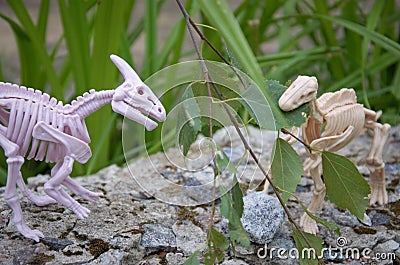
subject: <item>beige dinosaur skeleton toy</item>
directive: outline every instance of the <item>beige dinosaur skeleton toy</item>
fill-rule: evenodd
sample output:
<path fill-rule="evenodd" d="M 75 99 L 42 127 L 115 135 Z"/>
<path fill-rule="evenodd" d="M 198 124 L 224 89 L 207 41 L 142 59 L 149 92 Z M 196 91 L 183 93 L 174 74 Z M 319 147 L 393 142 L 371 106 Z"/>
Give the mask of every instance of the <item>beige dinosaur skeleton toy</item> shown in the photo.
<path fill-rule="evenodd" d="M 377 112 L 364 108 L 362 104 L 357 103 L 356 95 L 354 90 L 345 88 L 333 93 L 326 93 L 316 99 L 318 85 L 316 77 L 299 76 L 289 87 L 279 99 L 279 106 L 284 111 L 291 111 L 308 102 L 310 103 L 310 114 L 306 121 L 302 126 L 302 135 L 303 141 L 315 150 L 324 150 L 334 152 L 339 150 L 347 145 L 365 128 L 373 130 L 374 136 L 369 154 L 367 155 L 366 162 L 370 172 L 370 187 L 371 185 L 370 206 L 376 203 L 381 205 L 388 203 L 388 198 L 385 187 L 385 177 L 384 164 L 382 160 L 382 154 L 383 148 L 388 136 L 390 128 L 389 124 L 381 124 L 376 121 L 381 115 L 381 111 Z M 311 152 L 305 163 L 305 173 L 309 172 L 315 184 L 313 197 L 308 209 L 311 213 L 315 213 L 321 205 L 325 195 L 326 189 L 323 180 L 321 179 L 322 169 L 322 161 L 320 152 Z M 315 234 L 319 231 L 316 222 L 304 213 L 300 220 L 300 224 L 304 231 Z M 295 142 L 295 138 L 290 136 L 285 139 L 291 144 Z M 293 131 L 298 134 L 300 133 L 298 128 Z"/>

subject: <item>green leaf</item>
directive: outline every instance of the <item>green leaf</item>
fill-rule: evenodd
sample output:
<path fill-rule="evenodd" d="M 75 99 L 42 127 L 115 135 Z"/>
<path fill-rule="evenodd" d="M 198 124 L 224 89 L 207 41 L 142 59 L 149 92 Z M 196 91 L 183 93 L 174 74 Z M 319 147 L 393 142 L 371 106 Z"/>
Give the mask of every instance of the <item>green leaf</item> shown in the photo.
<path fill-rule="evenodd" d="M 321 256 L 322 248 L 322 243 L 323 243 L 322 239 L 312 234 L 311 234 L 304 232 L 303 233 L 311 245 L 311 248 L 309 247 L 304 239 L 301 235 L 299 230 L 298 230 L 293 226 L 292 225 L 293 235 L 293 239 L 294 237 L 296 247 L 299 253 L 299 260 L 301 265 L 317 265 L 318 263 L 318 257 Z"/>
<path fill-rule="evenodd" d="M 232 241 L 235 241 L 239 243 L 243 246 L 245 247 L 249 247 L 251 244 L 249 236 L 245 230 L 244 229 L 242 225 L 238 226 L 235 226 L 229 225 L 229 234 L 231 238 Z"/>
<path fill-rule="evenodd" d="M 280 122 L 280 124 L 278 120 L 277 124 L 283 127 L 287 128 L 295 126 L 296 127 L 300 127 L 306 120 L 304 116 L 301 114 L 304 113 L 309 114 L 309 108 L 307 103 L 305 104 L 304 104 L 298 108 L 292 111 L 286 112 L 280 111 L 285 115 L 286 119 L 285 123 Z M 268 80 L 267 79 L 266 84 L 268 87 L 274 102 L 278 102 L 283 93 L 286 91 L 287 87 L 274 80 Z M 277 129 L 280 130 L 279 126 Z"/>
<path fill-rule="evenodd" d="M 200 265 L 200 261 L 197 258 L 198 254 L 199 256 L 199 251 L 195 251 L 195 252 L 191 254 L 187 260 L 185 261 L 183 265 Z"/>
<path fill-rule="evenodd" d="M 271 172 L 274 179 L 274 182 L 280 189 L 288 191 L 292 193 L 296 190 L 296 187 L 301 180 L 301 177 L 303 173 L 303 167 L 301 159 L 291 145 L 281 138 L 278 137 L 275 142 L 274 147 L 273 160 L 271 166 Z M 282 198 L 285 202 L 290 198 L 290 194 L 283 192 L 282 194 Z"/>
<path fill-rule="evenodd" d="M 235 241 L 246 247 L 250 246 L 250 239 L 247 233 L 244 229 L 240 220 L 243 212 L 243 195 L 238 182 L 233 187 L 231 192 L 227 192 L 225 188 L 221 184 L 220 189 L 222 195 L 221 200 L 221 205 L 220 207 L 221 215 L 228 219 L 229 223 L 229 233 L 233 246 Z"/>
<path fill-rule="evenodd" d="M 240 187 L 240 185 L 238 181 L 237 180 L 231 191 L 232 195 L 233 207 L 236 211 L 239 216 L 241 217 L 243 213 L 244 206 L 243 197 L 243 193 Z M 236 176 L 235 177 L 236 179 Z"/>
<path fill-rule="evenodd" d="M 276 101 L 273 100 L 268 89 L 265 85 L 262 71 L 252 50 L 240 26 L 226 0 L 211 1 L 203 0 L 199 0 L 198 3 L 202 11 L 210 22 L 218 31 L 222 36 L 227 44 L 233 52 L 235 57 L 243 68 L 243 71 L 251 77 L 262 92 L 263 96 L 269 104 L 268 108 L 272 110 L 277 125 L 276 126 L 269 124 L 269 126 L 264 128 L 275 129 L 275 127 L 281 128 L 282 127 L 287 127 L 285 115 L 279 108 Z M 271 124 L 274 120 L 268 119 Z"/>
<path fill-rule="evenodd" d="M 233 165 L 229 158 L 223 150 L 218 146 L 217 147 L 218 151 L 219 151 L 217 156 L 216 157 L 216 164 L 218 169 L 221 173 L 226 170 L 231 174 L 233 174 L 237 172 L 235 165 Z"/>
<path fill-rule="evenodd" d="M 198 134 L 201 130 L 201 123 L 200 110 L 195 98 L 191 87 L 189 86 L 182 95 L 180 108 L 178 111 L 177 124 L 178 140 L 179 147 L 181 147 L 185 156 L 186 156 L 189 150 L 191 145 L 196 139 Z"/>
<path fill-rule="evenodd" d="M 254 85 L 250 85 L 240 96 L 240 101 L 245 108 L 260 128 L 270 130 L 277 130 L 275 118 L 270 110 L 270 106 L 268 102 L 261 91 Z"/>
<path fill-rule="evenodd" d="M 214 265 L 217 259 L 217 256 L 215 252 L 214 251 L 210 251 L 206 253 L 203 258 L 204 258 L 204 264 L 207 265 Z"/>
<path fill-rule="evenodd" d="M 328 230 L 333 231 L 339 236 L 341 236 L 340 227 L 335 223 L 331 221 L 327 221 L 317 216 L 310 212 L 304 204 L 300 199 L 296 197 L 297 200 L 300 204 L 303 209 L 307 214 L 309 216 L 318 223 L 326 227 Z"/>
<path fill-rule="evenodd" d="M 364 178 L 359 172 L 353 162 L 343 156 L 329 152 L 323 150 L 322 155 L 322 163 L 324 180 L 328 197 L 330 201 L 336 204 L 340 209 L 347 209 L 354 215 L 360 219 L 363 219 L 368 203 L 367 197 L 370 192 L 370 188 L 367 181 Z"/>
<path fill-rule="evenodd" d="M 215 229 L 216 228 L 211 227 L 209 232 L 210 234 L 210 240 L 212 241 L 214 249 L 217 249 L 222 252 L 223 251 L 227 250 L 229 248 L 229 244 L 227 240 L 224 235 Z"/>

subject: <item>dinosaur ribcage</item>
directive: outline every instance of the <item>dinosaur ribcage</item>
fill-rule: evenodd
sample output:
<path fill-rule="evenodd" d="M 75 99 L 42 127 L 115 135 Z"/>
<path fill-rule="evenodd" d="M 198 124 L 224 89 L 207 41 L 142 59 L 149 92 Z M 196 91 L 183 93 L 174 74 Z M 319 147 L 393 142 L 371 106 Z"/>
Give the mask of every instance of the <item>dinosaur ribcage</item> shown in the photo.
<path fill-rule="evenodd" d="M 324 115 L 324 119 L 326 122 L 326 126 L 321 136 L 323 137 L 327 136 L 331 136 L 338 135 L 344 132 L 349 126 L 353 126 L 353 131 L 351 135 L 351 139 L 358 135 L 363 128 L 365 116 L 364 111 L 363 105 L 359 104 L 350 104 L 338 107 L 337 107 L 328 113 Z"/>
<path fill-rule="evenodd" d="M 1 99 L 0 103 L 1 133 L 11 141 L 19 146 L 19 154 L 24 157 L 27 155 L 28 160 L 32 159 L 49 162 L 56 162 L 65 155 L 65 149 L 63 145 L 51 142 L 43 141 L 34 138 L 32 135 L 33 130 L 37 123 L 42 121 L 58 130 L 71 135 L 78 135 L 74 128 L 82 127 L 82 121 L 72 115 L 66 115 L 57 110 L 63 107 L 52 104 L 48 104 L 44 105 L 42 102 L 23 99 L 12 98 L 14 99 Z M 76 126 L 68 126 L 75 123 L 81 123 Z"/>

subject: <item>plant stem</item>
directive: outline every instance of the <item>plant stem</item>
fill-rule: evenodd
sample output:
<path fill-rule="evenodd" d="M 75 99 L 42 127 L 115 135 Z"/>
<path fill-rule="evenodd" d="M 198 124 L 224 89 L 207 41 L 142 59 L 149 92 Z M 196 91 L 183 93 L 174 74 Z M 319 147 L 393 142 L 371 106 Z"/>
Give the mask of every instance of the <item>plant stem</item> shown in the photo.
<path fill-rule="evenodd" d="M 195 39 L 192 27 L 196 29 L 190 21 L 189 15 L 184 7 L 181 2 L 177 0 L 177 3 L 180 9 L 183 14 L 186 21 L 187 27 L 191 38 L 196 52 L 198 57 L 201 62 L 202 68 L 204 75 L 208 92 L 209 102 L 209 130 L 210 138 L 213 139 L 213 133 L 212 106 L 213 102 L 212 99 L 212 95 L 210 85 L 211 79 L 207 68 L 204 62 L 204 59 L 201 53 L 197 43 Z M 213 198 L 212 205 L 212 212 L 208 228 L 209 232 L 213 224 L 214 217 L 215 211 L 215 203 L 216 183 L 216 179 L 218 175 L 218 170 L 216 164 L 216 159 L 214 155 L 213 160 L 213 171 L 214 175 L 213 182 L 213 189 L 212 194 Z"/>
<path fill-rule="evenodd" d="M 306 144 L 303 140 L 296 136 L 291 132 L 285 129 L 286 128 L 281 128 L 281 132 L 285 134 L 289 134 L 290 135 L 294 138 L 301 143 L 311 152 L 312 148 L 311 149 L 310 145 Z"/>
<path fill-rule="evenodd" d="M 218 88 L 212 80 L 210 76 L 206 65 L 196 42 L 194 38 L 192 29 L 190 28 L 189 24 L 194 28 L 199 35 L 216 53 L 224 62 L 232 68 L 233 67 L 215 48 L 200 31 L 197 26 L 190 18 L 186 10 L 183 6 L 180 0 L 176 0 L 179 7 L 188 24 L 188 29 L 196 51 L 201 63 L 208 89 L 210 82 L 214 90 L 222 104 L 228 116 L 235 128 L 245 148 L 249 153 L 263 174 L 270 184 L 272 188 L 284 210 L 289 220 L 295 227 L 300 233 L 300 234 L 310 248 L 313 248 L 310 242 L 306 236 L 292 216 L 288 208 L 284 202 L 277 186 L 273 182 L 266 171 L 261 164 L 256 155 L 250 146 L 239 128 L 238 124 L 236 120 L 230 112 L 226 104 L 223 100 L 223 97 Z M 236 70 L 234 74 L 237 74 Z M 238 75 L 239 79 L 241 77 Z M 215 162 L 214 165 L 215 168 Z M 215 190 L 215 184 L 214 187 Z"/>

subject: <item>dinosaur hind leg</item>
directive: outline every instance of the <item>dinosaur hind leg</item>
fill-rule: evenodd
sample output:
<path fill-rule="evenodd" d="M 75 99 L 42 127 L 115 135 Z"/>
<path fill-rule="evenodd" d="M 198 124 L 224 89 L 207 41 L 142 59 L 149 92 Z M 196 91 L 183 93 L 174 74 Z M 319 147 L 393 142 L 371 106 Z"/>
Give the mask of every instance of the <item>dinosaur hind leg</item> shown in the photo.
<path fill-rule="evenodd" d="M 49 196 L 47 195 L 43 196 L 39 196 L 35 194 L 30 190 L 27 188 L 24 182 L 21 174 L 19 174 L 19 177 L 17 181 L 18 186 L 21 190 L 24 195 L 25 196 L 36 205 L 39 206 L 44 206 L 55 203 L 57 202 Z"/>
<path fill-rule="evenodd" d="M 66 192 L 63 189 L 61 185 L 64 181 L 69 175 L 71 173 L 74 160 L 71 157 L 67 156 L 63 160 L 59 161 L 56 167 L 57 170 L 52 171 L 52 178 L 44 185 L 44 189 L 47 194 L 51 197 L 65 206 L 71 209 L 78 217 L 78 218 L 82 219 L 87 217 L 90 211 L 86 208 L 82 206 L 76 201 Z"/>
<path fill-rule="evenodd" d="M 93 192 L 83 187 L 77 183 L 70 177 L 69 176 L 64 180 L 63 185 L 65 186 L 75 194 L 79 196 L 84 199 L 89 200 L 87 201 L 94 202 L 100 199 L 98 198 L 104 194 L 100 192 Z"/>
<path fill-rule="evenodd" d="M 382 154 L 384 145 L 388 137 L 390 125 L 386 124 L 383 125 L 376 122 L 372 124 L 374 131 L 374 137 L 372 143 L 371 148 L 366 160 L 367 167 L 369 168 L 370 174 L 370 182 L 371 192 L 370 201 L 370 205 L 376 204 L 382 205 L 388 203 L 388 197 L 385 186 L 385 172 L 384 165 L 382 158 Z"/>
<path fill-rule="evenodd" d="M 321 165 L 321 154 L 312 154 L 311 158 L 313 163 L 312 166 L 310 163 L 310 174 L 314 182 L 314 187 L 313 196 L 310 204 L 307 209 L 310 213 L 315 214 L 319 209 L 325 197 L 326 189 L 321 177 L 322 170 Z M 305 232 L 309 233 L 314 234 L 318 233 L 318 229 L 316 221 L 310 217 L 307 213 L 304 213 L 300 220 L 300 226 L 303 228 Z"/>
<path fill-rule="evenodd" d="M 24 237 L 34 239 L 37 243 L 39 240 L 39 238 L 44 237 L 43 233 L 38 230 L 33 230 L 28 227 L 23 219 L 22 211 L 17 191 L 17 183 L 20 177 L 20 169 L 24 161 L 23 157 L 18 155 L 19 147 L 14 143 L 7 139 L 4 135 L 0 134 L 0 143 L 1 147 L 5 150 L 5 155 L 7 156 L 7 160 L 6 160 L 8 167 L 6 190 L 4 194 L 4 197 L 7 203 L 13 212 L 13 220 L 15 225 L 17 229 Z"/>

